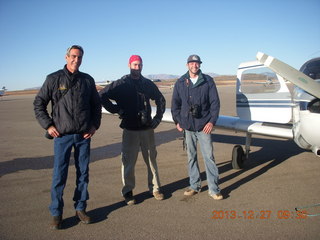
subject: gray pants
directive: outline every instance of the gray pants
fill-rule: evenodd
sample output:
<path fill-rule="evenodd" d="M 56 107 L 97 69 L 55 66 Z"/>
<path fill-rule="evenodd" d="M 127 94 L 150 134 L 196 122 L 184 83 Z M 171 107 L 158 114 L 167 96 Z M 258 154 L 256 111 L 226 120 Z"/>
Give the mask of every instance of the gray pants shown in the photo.
<path fill-rule="evenodd" d="M 121 156 L 122 162 L 122 183 L 123 181 L 122 196 L 129 192 L 133 190 L 135 186 L 135 175 L 134 170 L 140 148 L 142 153 L 143 158 L 147 166 L 148 174 L 148 187 L 150 192 L 154 192 L 159 191 L 160 183 L 157 164 L 156 160 L 157 154 L 154 137 L 154 130 L 152 129 L 135 131 L 124 129 L 122 139 L 122 152 Z"/>

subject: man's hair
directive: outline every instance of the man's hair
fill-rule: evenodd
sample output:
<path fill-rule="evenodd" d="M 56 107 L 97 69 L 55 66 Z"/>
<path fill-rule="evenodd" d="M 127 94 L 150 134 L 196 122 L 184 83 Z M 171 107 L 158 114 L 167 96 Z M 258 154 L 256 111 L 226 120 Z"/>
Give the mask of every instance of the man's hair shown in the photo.
<path fill-rule="evenodd" d="M 81 51 L 82 55 L 84 55 L 84 51 L 82 47 L 78 45 L 72 45 L 72 46 L 68 48 L 66 53 L 68 57 L 69 55 L 70 57 L 70 51 L 73 49 L 77 49 Z"/>

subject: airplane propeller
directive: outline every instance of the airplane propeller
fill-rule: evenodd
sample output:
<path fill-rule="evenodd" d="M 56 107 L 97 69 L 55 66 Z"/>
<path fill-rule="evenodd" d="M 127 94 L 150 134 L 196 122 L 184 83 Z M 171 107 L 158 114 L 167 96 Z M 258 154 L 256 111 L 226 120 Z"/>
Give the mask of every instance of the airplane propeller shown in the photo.
<path fill-rule="evenodd" d="M 268 67 L 280 75 L 285 79 L 291 82 L 305 91 L 314 96 L 318 98 L 320 98 L 320 84 L 309 77 L 303 73 L 299 71 L 285 63 L 273 57 L 268 55 L 261 52 L 258 52 L 256 56 L 257 60 L 261 63 Z"/>

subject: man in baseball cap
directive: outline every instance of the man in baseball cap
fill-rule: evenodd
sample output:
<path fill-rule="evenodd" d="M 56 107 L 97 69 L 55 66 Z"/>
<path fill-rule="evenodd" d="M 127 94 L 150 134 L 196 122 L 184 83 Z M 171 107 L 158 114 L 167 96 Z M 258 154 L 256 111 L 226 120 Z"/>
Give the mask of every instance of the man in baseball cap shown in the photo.
<path fill-rule="evenodd" d="M 213 147 L 211 137 L 211 133 L 215 125 L 218 118 L 220 107 L 220 102 L 217 89 L 214 80 L 208 75 L 202 73 L 200 68 L 201 60 L 198 55 L 190 55 L 187 60 L 187 65 L 188 71 L 177 80 L 174 87 L 172 99 L 172 106 L 171 108 L 172 116 L 178 130 L 185 133 L 185 140 L 187 147 L 189 178 L 189 187 L 184 193 L 185 196 L 192 196 L 198 194 L 201 190 L 201 179 L 197 153 L 197 144 L 199 143 L 203 157 L 208 185 L 208 195 L 215 200 L 222 200 L 223 196 L 220 191 L 218 182 L 219 178 L 219 174 L 213 153 Z"/>

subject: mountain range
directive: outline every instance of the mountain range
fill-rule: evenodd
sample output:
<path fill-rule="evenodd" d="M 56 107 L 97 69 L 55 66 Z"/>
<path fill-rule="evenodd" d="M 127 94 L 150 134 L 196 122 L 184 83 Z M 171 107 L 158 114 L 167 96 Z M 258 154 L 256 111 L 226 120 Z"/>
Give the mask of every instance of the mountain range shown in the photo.
<path fill-rule="evenodd" d="M 153 80 L 158 79 L 163 80 L 176 79 L 180 77 L 182 75 L 178 75 L 162 74 L 148 74 L 150 75 L 145 75 L 145 77 L 150 79 Z M 218 74 L 214 73 L 204 73 L 212 77 L 220 76 Z"/>
<path fill-rule="evenodd" d="M 169 80 L 178 79 L 181 75 L 163 74 L 150 74 L 148 75 L 144 75 L 144 77 L 145 77 L 152 80 Z M 212 77 L 216 77 L 220 75 L 219 74 L 213 73 L 204 73 Z M 39 87 L 32 87 L 34 88 L 29 88 L 23 90 L 36 90 L 41 88 Z M 112 81 L 114 80 L 110 80 L 105 81 L 103 81 L 95 82 L 98 84 Z"/>

